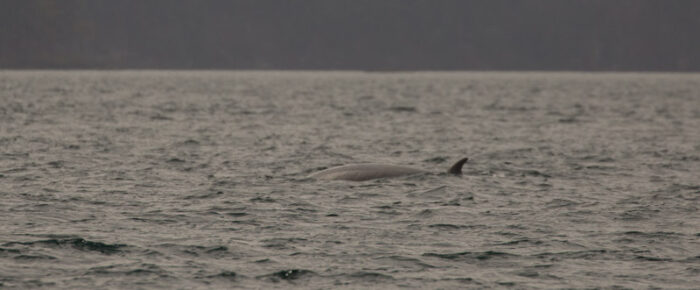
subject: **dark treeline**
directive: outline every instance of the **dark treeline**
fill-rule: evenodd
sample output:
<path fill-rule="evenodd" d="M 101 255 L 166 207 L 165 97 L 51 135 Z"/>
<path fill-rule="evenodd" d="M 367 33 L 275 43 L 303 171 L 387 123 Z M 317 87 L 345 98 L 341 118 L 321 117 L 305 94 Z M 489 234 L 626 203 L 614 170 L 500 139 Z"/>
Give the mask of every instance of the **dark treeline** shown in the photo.
<path fill-rule="evenodd" d="M 652 0 L 533 0 L 523 1 L 501 0 L 307 0 L 299 1 L 277 0 L 185 0 L 181 1 L 163 0 L 6 0 L 0 2 L 0 68 L 41 68 L 270 69 L 445 70 L 637 70 L 700 71 L 700 1 Z"/>

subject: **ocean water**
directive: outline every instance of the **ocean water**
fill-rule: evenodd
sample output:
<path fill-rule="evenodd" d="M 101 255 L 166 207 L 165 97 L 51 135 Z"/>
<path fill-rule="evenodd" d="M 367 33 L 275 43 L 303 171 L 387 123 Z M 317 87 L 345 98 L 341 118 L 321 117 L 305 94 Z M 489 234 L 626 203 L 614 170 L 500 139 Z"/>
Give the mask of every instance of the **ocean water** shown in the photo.
<path fill-rule="evenodd" d="M 155 71 L 0 71 L 0 288 L 103 289 L 261 289 L 284 288 L 317 289 L 407 288 L 428 289 L 500 288 L 699 288 L 700 274 L 700 74 L 541 73 L 439 73 Z M 365 162 L 395 164 L 425 169 L 434 173 L 361 182 L 314 180 L 307 175 L 332 166 Z M 461 177 L 443 173 L 460 157 L 470 157 Z"/>

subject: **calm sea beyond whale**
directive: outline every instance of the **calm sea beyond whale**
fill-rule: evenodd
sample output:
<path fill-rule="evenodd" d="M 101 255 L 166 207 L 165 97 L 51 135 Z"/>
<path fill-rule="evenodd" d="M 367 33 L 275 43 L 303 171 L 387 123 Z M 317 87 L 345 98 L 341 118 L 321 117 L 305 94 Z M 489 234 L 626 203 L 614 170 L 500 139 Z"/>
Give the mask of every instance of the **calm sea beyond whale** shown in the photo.
<path fill-rule="evenodd" d="M 360 181 L 383 178 L 388 178 L 404 176 L 429 172 L 421 169 L 402 166 L 382 164 L 354 164 L 335 167 L 320 171 L 310 175 L 309 177 L 319 179 L 337 180 Z M 465 162 L 467 162 L 468 158 L 463 158 L 450 167 L 450 168 L 447 172 L 454 175 L 460 175 L 462 172 L 462 168 Z"/>

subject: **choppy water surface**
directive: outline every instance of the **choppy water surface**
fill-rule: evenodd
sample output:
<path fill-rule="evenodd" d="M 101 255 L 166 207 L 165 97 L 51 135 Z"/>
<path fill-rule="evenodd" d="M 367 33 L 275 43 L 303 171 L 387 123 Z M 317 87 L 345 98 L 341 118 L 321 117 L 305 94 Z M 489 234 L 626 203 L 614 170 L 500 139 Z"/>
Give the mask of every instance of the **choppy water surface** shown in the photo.
<path fill-rule="evenodd" d="M 561 287 L 697 288 L 700 276 L 700 74 L 453 73 L 219 72 L 5 72 L 0 75 L 0 288 L 289 288 L 528 288 Z M 407 165 L 434 171 L 430 174 L 364 182 L 320 181 L 307 178 L 310 173 L 336 165 L 366 162 Z M 460 178 L 440 173 L 463 155 L 471 158 Z"/>

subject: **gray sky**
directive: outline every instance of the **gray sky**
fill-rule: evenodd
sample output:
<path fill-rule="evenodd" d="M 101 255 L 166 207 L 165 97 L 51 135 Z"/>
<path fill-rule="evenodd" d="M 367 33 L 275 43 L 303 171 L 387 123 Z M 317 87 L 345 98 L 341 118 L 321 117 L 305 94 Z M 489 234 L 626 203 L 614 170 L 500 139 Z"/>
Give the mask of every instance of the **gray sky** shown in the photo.
<path fill-rule="evenodd" d="M 0 2 L 0 68 L 149 68 L 210 69 L 345 69 L 368 70 L 629 70 L 700 71 L 700 1 L 648 0 L 485 0 L 481 1 L 461 0 L 315 0 L 193 1 L 152 0 L 146 1 L 120 0 L 9 0 Z"/>

